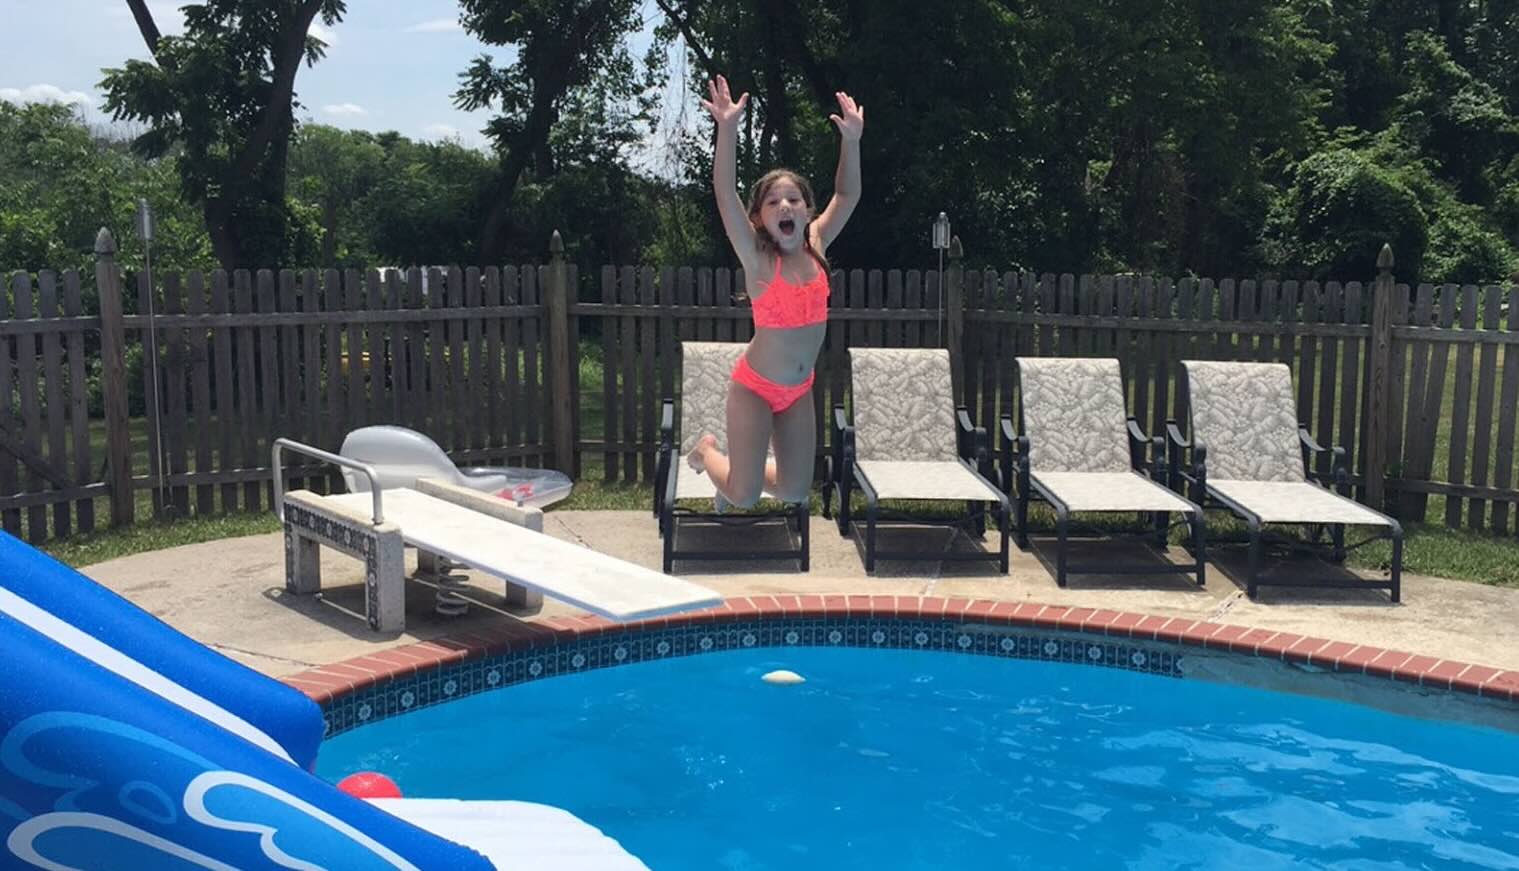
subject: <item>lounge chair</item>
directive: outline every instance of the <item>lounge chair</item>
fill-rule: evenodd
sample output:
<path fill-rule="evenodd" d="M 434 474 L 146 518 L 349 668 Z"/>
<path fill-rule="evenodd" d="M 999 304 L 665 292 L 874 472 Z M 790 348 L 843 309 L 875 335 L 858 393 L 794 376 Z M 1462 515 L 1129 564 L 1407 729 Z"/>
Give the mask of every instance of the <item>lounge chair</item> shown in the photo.
<path fill-rule="evenodd" d="M 1153 444 L 1132 415 L 1127 417 L 1119 363 L 1116 359 L 1017 358 L 1020 387 L 1020 434 L 1014 431 L 1010 415 L 1002 418 L 1001 472 L 1003 489 L 1016 501 L 1018 546 L 1028 550 L 1027 518 L 1030 501 L 1045 501 L 1056 511 L 1056 582 L 1064 588 L 1068 574 L 1194 574 L 1199 587 L 1205 583 L 1205 536 L 1201 508 L 1167 489 L 1162 439 L 1156 438 L 1148 462 L 1144 453 Z M 1151 526 L 1144 532 L 1160 550 L 1167 547 L 1171 513 L 1183 514 L 1191 529 L 1193 562 L 1171 566 L 1069 565 L 1068 550 L 1073 512 L 1136 512 L 1150 515 Z"/>
<path fill-rule="evenodd" d="M 954 407 L 949 353 L 942 349 L 905 349 L 851 348 L 853 424 L 840 403 L 834 409 L 832 454 L 829 458 L 823 502 L 825 516 L 830 516 L 831 496 L 839 500 L 836 522 L 841 535 L 859 534 L 851 512 L 851 498 L 856 486 L 865 498 L 864 560 L 867 573 L 874 571 L 877 559 L 997 560 L 1002 574 L 1008 571 L 1009 502 L 1006 495 L 989 480 L 993 472 L 987 432 L 973 424 L 966 407 Z M 1000 549 L 992 552 L 886 551 L 877 548 L 878 524 L 941 525 L 972 528 L 978 538 L 984 535 L 986 504 L 991 502 L 1001 536 Z M 966 502 L 966 514 L 948 521 L 881 513 L 880 500 Z"/>
<path fill-rule="evenodd" d="M 717 491 L 707 474 L 693 471 L 684 459 L 704 432 L 716 436 L 720 448 L 726 448 L 726 414 L 728 386 L 734 366 L 746 347 L 746 343 L 682 342 L 682 379 L 679 403 L 680 421 L 676 421 L 676 400 L 664 399 L 652 510 L 663 541 L 663 568 L 669 574 L 676 560 L 728 560 L 795 559 L 801 571 L 808 571 L 810 555 L 809 532 L 810 504 L 806 500 L 795 504 L 780 502 L 768 491 L 758 511 L 718 512 L 716 502 Z M 712 528 L 721 526 L 742 527 L 746 530 L 733 538 L 733 547 L 703 550 L 682 548 L 680 530 L 698 527 Z M 779 549 L 755 549 L 751 544 L 753 526 L 779 520 L 784 527 L 789 546 Z M 690 507 L 693 500 L 701 507 Z"/>
<path fill-rule="evenodd" d="M 1347 488 L 1349 481 L 1344 448 L 1322 448 L 1297 421 L 1291 371 L 1285 364 L 1184 361 L 1190 418 L 1190 441 L 1174 423 L 1168 426 L 1173 487 L 1190 487 L 1191 498 L 1206 508 L 1225 507 L 1247 523 L 1249 544 L 1247 594 L 1253 599 L 1260 585 L 1388 589 L 1392 602 L 1399 602 L 1403 533 L 1398 521 L 1329 490 L 1324 482 Z M 1387 582 L 1339 577 L 1265 579 L 1260 571 L 1266 524 L 1306 524 L 1310 533 L 1307 543 L 1280 541 L 1292 548 L 1323 552 L 1322 532 L 1329 529 L 1328 556 L 1334 562 L 1342 561 L 1348 551 L 1382 537 L 1392 540 L 1392 570 Z M 1372 537 L 1347 548 L 1344 538 L 1347 524 L 1374 528 Z M 1315 471 L 1309 455 L 1331 461 L 1329 472 Z"/>

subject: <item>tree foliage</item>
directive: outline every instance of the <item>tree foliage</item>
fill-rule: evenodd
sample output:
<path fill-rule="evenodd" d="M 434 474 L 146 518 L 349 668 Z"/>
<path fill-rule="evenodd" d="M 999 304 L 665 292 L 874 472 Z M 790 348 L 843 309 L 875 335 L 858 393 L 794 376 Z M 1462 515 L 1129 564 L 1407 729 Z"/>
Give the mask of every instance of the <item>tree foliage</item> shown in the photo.
<path fill-rule="evenodd" d="M 295 77 L 301 63 L 315 63 L 322 55 L 324 44 L 307 33 L 315 18 L 332 25 L 344 14 L 344 0 L 213 0 L 184 6 L 185 35 L 161 36 L 144 0 L 128 0 L 153 61 L 128 60 L 122 67 L 104 71 L 105 107 L 114 117 L 147 124 L 148 130 L 133 143 L 145 156 L 160 157 L 177 148 L 182 197 L 201 208 L 216 257 L 226 267 L 262 266 L 310 260 L 312 243 L 285 198 L 288 145 L 294 129 Z"/>
<path fill-rule="evenodd" d="M 928 225 L 945 210 L 976 266 L 1367 279 L 1383 242 L 1394 245 L 1400 278 L 1481 283 L 1509 278 L 1519 258 L 1519 0 L 1129 0 L 950 0 L 944 3 L 834 0 L 460 0 L 463 27 L 510 60 L 474 59 L 460 72 L 457 106 L 489 110 L 487 150 L 292 123 L 294 70 L 321 55 L 305 31 L 316 15 L 333 22 L 344 11 L 340 0 L 208 0 L 188 7 L 184 37 L 159 38 L 148 15 L 143 31 L 155 57 L 107 72 L 108 108 L 147 125 L 136 159 L 52 110 L 11 108 L 0 120 L 6 181 L 0 191 L 0 255 L 22 265 L 79 256 L 98 223 L 125 222 L 133 195 L 157 196 L 160 215 L 199 215 L 201 231 L 186 233 L 186 263 L 208 244 L 222 263 L 244 265 L 497 263 L 542 260 L 550 232 L 562 229 L 570 256 L 589 269 L 605 263 L 727 263 L 730 256 L 712 203 L 710 126 L 657 130 L 665 84 L 673 82 L 687 103 L 720 71 L 753 97 L 738 144 L 741 183 L 779 164 L 801 171 L 827 199 L 839 147 L 828 118 L 835 90 L 849 90 L 870 113 L 863 145 L 864 201 L 830 254 L 841 267 L 910 266 L 929 261 Z M 646 142 L 656 133 L 667 146 L 661 174 L 650 170 Z M 640 59 L 629 46 L 651 14 L 654 46 Z M 684 62 L 666 66 L 666 49 L 679 42 Z M 177 177 L 178 191 L 152 186 Z"/>
<path fill-rule="evenodd" d="M 636 69 L 626 50 L 626 37 L 641 24 L 636 0 L 461 0 L 463 27 L 487 44 L 515 49 L 515 61 L 498 68 L 488 56 L 478 56 L 462 74 L 455 105 L 467 110 L 491 108 L 498 112 L 485 127 L 500 157 L 499 171 L 491 192 L 479 238 L 479 259 L 489 262 L 504 253 L 514 232 L 511 217 L 518 186 L 528 170 L 539 184 L 548 183 L 566 162 L 626 169 L 625 147 L 636 140 L 639 109 L 648 110 L 640 99 Z"/>
<path fill-rule="evenodd" d="M 211 265 L 209 242 L 198 211 L 179 197 L 173 156 L 147 161 L 131 154 L 124 143 L 95 135 L 72 108 L 50 104 L 16 105 L 0 100 L 0 217 L 0 271 L 91 268 L 95 235 L 102 226 L 114 232 L 121 262 L 131 269 L 142 262 L 144 246 L 133 229 L 137 200 L 145 198 L 153 209 L 159 232 L 155 235 L 154 263 L 177 269 Z"/>

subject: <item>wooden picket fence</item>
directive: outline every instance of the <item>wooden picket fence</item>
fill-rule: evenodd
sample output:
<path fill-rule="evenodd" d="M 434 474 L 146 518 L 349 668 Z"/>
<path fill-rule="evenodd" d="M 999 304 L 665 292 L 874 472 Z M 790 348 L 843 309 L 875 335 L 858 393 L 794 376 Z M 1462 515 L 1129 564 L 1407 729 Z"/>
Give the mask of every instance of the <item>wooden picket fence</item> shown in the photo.
<path fill-rule="evenodd" d="M 151 491 L 155 511 L 171 517 L 270 508 L 272 440 L 286 436 L 334 450 L 351 428 L 391 422 L 426 432 L 460 463 L 546 465 L 609 481 L 648 482 L 653 476 L 661 401 L 677 392 L 680 341 L 747 341 L 753 329 L 739 271 L 688 267 L 604 267 L 583 286 L 556 233 L 547 265 L 458 269 L 246 271 L 120 277 L 108 234 L 96 246 L 100 315 L 83 314 L 79 274 L 12 275 L 0 303 L 0 408 L 0 527 L 35 541 L 95 528 L 97 500 L 107 500 L 113 523 L 132 522 L 137 492 Z M 1515 533 L 1515 413 L 1519 392 L 1519 309 L 1514 288 L 1395 284 L 1388 251 L 1373 282 L 1264 281 L 1120 275 L 1063 275 L 964 269 L 957 242 L 946 270 L 834 270 L 830 322 L 813 395 L 821 453 L 827 449 L 829 408 L 847 400 L 849 347 L 949 347 L 957 396 L 988 429 L 1017 408 L 1013 360 L 1019 356 L 1115 356 L 1121 360 L 1131 411 L 1153 433 L 1186 416 L 1177 365 L 1183 359 L 1280 360 L 1295 370 L 1300 418 L 1322 443 L 1345 445 L 1353 461 L 1355 496 L 1404 517 L 1505 534 Z M 146 427 L 133 427 L 126 362 L 138 351 L 158 355 L 160 378 L 140 381 Z M 330 472 L 295 463 L 289 484 L 324 489 L 337 485 Z M 602 375 L 600 387 L 581 395 L 582 353 Z M 104 415 L 91 415 L 87 383 L 97 370 Z M 137 313 L 123 314 L 124 286 L 131 286 Z M 1445 505 L 1429 517 L 1431 497 Z"/>

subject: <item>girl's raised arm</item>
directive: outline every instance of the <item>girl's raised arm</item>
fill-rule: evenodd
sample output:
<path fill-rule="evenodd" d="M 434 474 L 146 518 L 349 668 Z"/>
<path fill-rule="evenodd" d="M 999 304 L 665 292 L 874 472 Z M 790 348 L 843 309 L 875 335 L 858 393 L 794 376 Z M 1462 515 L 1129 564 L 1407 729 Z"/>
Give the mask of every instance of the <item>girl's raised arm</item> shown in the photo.
<path fill-rule="evenodd" d="M 746 271 L 752 273 L 758 262 L 758 244 L 744 205 L 737 192 L 736 167 L 736 142 L 738 122 L 748 102 L 748 93 L 743 94 L 737 101 L 733 101 L 727 80 L 720 75 L 708 83 L 710 99 L 701 101 L 702 105 L 713 117 L 717 128 L 716 146 L 713 161 L 713 185 L 718 210 L 731 245 Z"/>
<path fill-rule="evenodd" d="M 814 222 L 814 230 L 819 248 L 824 252 L 841 231 L 859 202 L 861 193 L 860 144 L 864 124 L 863 109 L 846 92 L 836 92 L 840 113 L 828 116 L 840 132 L 840 152 L 833 194 L 827 206 Z"/>

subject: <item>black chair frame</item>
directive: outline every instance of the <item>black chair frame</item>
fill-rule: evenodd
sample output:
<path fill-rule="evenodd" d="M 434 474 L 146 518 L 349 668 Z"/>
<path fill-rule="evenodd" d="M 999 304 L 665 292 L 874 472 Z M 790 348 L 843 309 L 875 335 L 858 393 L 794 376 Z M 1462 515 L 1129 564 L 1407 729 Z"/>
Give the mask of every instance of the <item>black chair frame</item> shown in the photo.
<path fill-rule="evenodd" d="M 663 400 L 652 507 L 662 544 L 663 571 L 671 574 L 675 561 L 796 560 L 800 572 L 810 569 L 810 501 L 805 501 L 773 510 L 738 513 L 721 513 L 698 510 L 677 505 L 678 463 L 683 461 L 674 442 L 674 399 Z M 789 545 L 781 549 L 682 549 L 679 544 L 681 530 L 702 527 L 750 527 L 777 522 L 784 523 Z"/>
<path fill-rule="evenodd" d="M 997 494 L 997 500 L 968 500 L 964 514 L 951 519 L 924 518 L 898 512 L 883 511 L 877 493 L 856 464 L 855 428 L 849 423 L 843 403 L 834 406 L 832 450 L 826 458 L 822 503 L 823 515 L 834 520 L 841 536 L 853 536 L 863 547 L 866 573 L 874 573 L 877 560 L 995 561 L 1004 575 L 1009 569 L 1009 548 L 1010 504 L 1006 496 L 990 481 L 994 474 L 986 429 L 974 425 L 965 406 L 956 407 L 958 461 Z M 970 530 L 978 538 L 984 538 L 986 527 L 986 506 L 990 503 L 1000 538 L 999 550 L 983 552 L 961 552 L 884 550 L 877 544 L 877 529 L 882 526 L 942 526 Z M 863 534 L 852 510 L 851 497 L 856 487 L 865 498 L 865 518 Z M 831 503 L 836 497 L 839 509 L 834 513 Z"/>
<path fill-rule="evenodd" d="M 1249 598 L 1254 599 L 1260 586 L 1304 587 L 1389 590 L 1391 603 L 1400 602 L 1403 541 L 1403 529 L 1396 519 L 1381 515 L 1391 525 L 1348 547 L 1345 542 L 1345 524 L 1304 523 L 1309 533 L 1308 540 L 1291 539 L 1272 533 L 1257 513 L 1208 486 L 1207 445 L 1185 437 L 1174 419 L 1167 419 L 1167 441 L 1171 488 L 1206 509 L 1226 509 L 1246 523 L 1247 533 L 1242 537 L 1214 537 L 1216 542 L 1248 545 L 1246 591 Z M 1268 545 L 1280 553 L 1305 552 L 1335 564 L 1342 563 L 1348 553 L 1382 538 L 1392 541 L 1392 564 L 1388 581 L 1351 579 L 1341 576 L 1295 577 L 1268 579 L 1261 574 L 1264 551 Z M 1313 439 L 1306 426 L 1299 423 L 1298 434 L 1307 483 L 1332 492 L 1348 493 L 1350 485 L 1346 450 L 1339 446 L 1324 448 Z M 1328 463 L 1328 470 L 1314 468 Z M 1322 540 L 1327 529 L 1329 541 Z"/>
<path fill-rule="evenodd" d="M 1030 465 L 1030 439 L 1015 432 L 1011 415 L 1001 417 L 1000 469 L 1002 490 L 1015 502 L 1017 542 L 1020 549 L 1029 550 L 1028 525 L 1028 508 L 1031 502 L 1047 503 L 1056 513 L 1056 583 L 1063 588 L 1071 574 L 1129 575 L 1185 574 L 1194 576 L 1199 587 L 1206 583 L 1206 535 L 1201 508 L 1194 503 L 1194 512 L 1173 524 L 1169 512 L 1157 511 L 1136 512 L 1142 516 L 1149 514 L 1149 523 L 1142 529 L 1129 533 L 1100 530 L 1080 532 L 1074 530 L 1073 513 L 1067 504 L 1033 477 Z M 1140 538 L 1160 552 L 1168 551 L 1170 530 L 1184 524 L 1190 527 L 1191 541 L 1186 551 L 1193 557 L 1193 562 L 1163 566 L 1072 565 L 1069 556 L 1069 543 L 1072 538 L 1095 539 Z M 1164 487 L 1168 480 L 1162 438 L 1149 438 L 1134 416 L 1127 416 L 1127 428 L 1131 468 Z M 1150 459 L 1145 458 L 1146 447 L 1151 448 Z"/>

